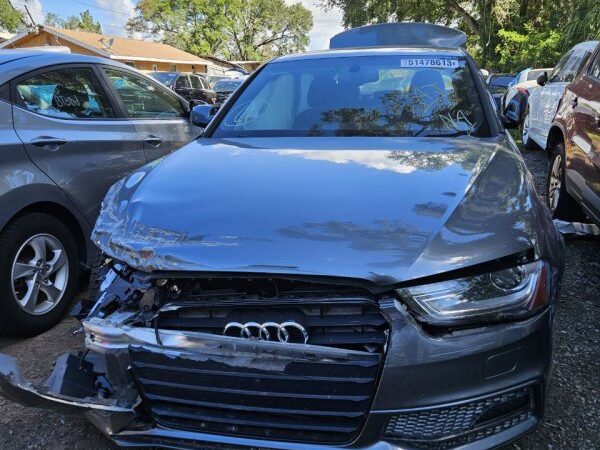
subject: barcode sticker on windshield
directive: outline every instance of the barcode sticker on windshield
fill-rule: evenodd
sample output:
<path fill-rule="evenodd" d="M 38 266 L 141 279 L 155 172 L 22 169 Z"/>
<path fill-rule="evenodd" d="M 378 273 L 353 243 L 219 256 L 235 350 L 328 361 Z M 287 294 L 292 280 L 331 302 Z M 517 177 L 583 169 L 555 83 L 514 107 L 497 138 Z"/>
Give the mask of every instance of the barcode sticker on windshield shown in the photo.
<path fill-rule="evenodd" d="M 437 57 L 433 58 L 405 58 L 401 59 L 401 67 L 408 68 L 455 68 L 459 67 L 459 60 L 456 58 L 442 58 Z"/>

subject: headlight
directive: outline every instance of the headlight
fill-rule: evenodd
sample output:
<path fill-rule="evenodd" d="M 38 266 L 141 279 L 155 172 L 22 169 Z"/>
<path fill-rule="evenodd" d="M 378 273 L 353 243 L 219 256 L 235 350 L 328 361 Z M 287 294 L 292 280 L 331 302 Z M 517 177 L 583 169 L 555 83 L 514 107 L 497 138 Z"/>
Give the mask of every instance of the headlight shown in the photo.
<path fill-rule="evenodd" d="M 549 297 L 548 289 L 549 285 L 547 266 L 542 260 L 515 267 L 478 275 L 397 290 L 403 300 L 407 302 L 419 320 L 432 325 L 452 325 L 523 318 L 529 316 L 547 304 Z"/>

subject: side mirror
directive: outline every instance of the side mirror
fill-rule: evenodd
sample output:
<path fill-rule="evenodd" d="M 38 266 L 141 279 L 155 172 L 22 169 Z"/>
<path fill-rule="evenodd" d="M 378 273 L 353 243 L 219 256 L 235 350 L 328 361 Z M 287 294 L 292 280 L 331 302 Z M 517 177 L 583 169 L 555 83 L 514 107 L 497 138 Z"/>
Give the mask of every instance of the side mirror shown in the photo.
<path fill-rule="evenodd" d="M 192 124 L 199 127 L 204 128 L 208 125 L 216 113 L 217 109 L 215 106 L 207 104 L 201 104 L 193 107 L 191 111 L 190 119 Z"/>
<path fill-rule="evenodd" d="M 190 111 L 194 109 L 193 108 L 199 105 L 205 105 L 209 104 L 201 100 L 193 99 L 191 100 L 189 100 L 189 107 Z"/>
<path fill-rule="evenodd" d="M 547 72 L 543 72 L 541 75 L 540 74 L 536 80 L 539 86 L 543 86 L 546 84 L 548 80 L 548 76 Z"/>

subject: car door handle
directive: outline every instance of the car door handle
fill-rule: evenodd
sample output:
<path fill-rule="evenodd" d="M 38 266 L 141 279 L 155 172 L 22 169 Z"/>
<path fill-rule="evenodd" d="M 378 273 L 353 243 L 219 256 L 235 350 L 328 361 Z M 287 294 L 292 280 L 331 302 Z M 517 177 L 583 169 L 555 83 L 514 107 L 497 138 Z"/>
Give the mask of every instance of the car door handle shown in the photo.
<path fill-rule="evenodd" d="M 40 147 L 51 151 L 55 151 L 59 149 L 63 145 L 67 143 L 67 140 L 60 138 L 56 138 L 48 136 L 41 136 L 31 140 L 31 144 L 37 147 Z"/>
<path fill-rule="evenodd" d="M 159 147 L 164 141 L 164 139 L 154 135 L 150 135 L 146 137 L 145 142 L 146 143 L 154 147 Z"/>

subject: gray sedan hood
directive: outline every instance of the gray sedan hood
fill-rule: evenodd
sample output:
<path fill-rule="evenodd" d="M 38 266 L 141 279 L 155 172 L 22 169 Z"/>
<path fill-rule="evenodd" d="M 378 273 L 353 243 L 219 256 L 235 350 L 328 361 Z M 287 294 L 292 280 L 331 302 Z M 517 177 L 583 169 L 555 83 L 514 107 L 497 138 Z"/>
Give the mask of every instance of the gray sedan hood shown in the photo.
<path fill-rule="evenodd" d="M 199 139 L 161 161 L 144 167 L 110 188 L 92 237 L 106 254 L 142 271 L 213 271 L 319 275 L 359 278 L 379 284 L 390 284 L 470 266 L 537 247 L 536 225 L 541 210 L 522 159 L 507 138 L 484 139 L 465 136 L 457 138 L 283 138 Z"/>

